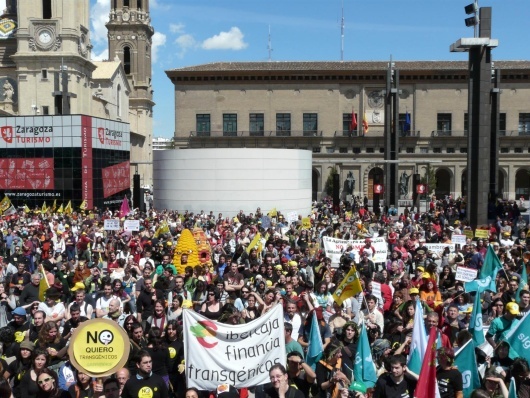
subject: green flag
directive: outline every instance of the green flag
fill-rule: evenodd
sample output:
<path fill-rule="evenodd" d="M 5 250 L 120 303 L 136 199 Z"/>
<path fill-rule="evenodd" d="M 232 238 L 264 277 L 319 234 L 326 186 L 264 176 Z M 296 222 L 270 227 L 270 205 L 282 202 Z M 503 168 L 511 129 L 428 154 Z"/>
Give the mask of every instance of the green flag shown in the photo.
<path fill-rule="evenodd" d="M 354 364 L 354 379 L 363 383 L 368 388 L 373 388 L 377 380 L 376 370 L 373 361 L 365 323 L 363 321 Z"/>
<path fill-rule="evenodd" d="M 475 352 L 475 346 L 473 340 L 469 340 L 456 354 L 454 363 L 458 368 L 462 375 L 463 383 L 463 394 L 464 398 L 469 398 L 473 391 L 481 386 L 478 370 Z"/>

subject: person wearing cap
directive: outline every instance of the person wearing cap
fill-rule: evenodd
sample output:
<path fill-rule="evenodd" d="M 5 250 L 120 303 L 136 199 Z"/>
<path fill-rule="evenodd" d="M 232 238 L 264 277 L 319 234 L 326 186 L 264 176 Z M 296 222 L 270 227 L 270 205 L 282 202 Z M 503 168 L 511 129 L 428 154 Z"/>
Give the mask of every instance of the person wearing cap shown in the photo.
<path fill-rule="evenodd" d="M 14 397 L 18 398 L 21 397 L 20 388 L 21 379 L 24 374 L 31 369 L 32 359 L 32 355 L 35 349 L 34 343 L 25 340 L 20 343 L 20 349 L 19 353 L 12 362 L 8 365 L 3 374 L 4 378 L 10 382 L 13 386 L 12 392 Z"/>
<path fill-rule="evenodd" d="M 374 391 L 373 398 L 393 398 L 410 397 L 414 396 L 415 389 L 417 384 L 417 380 L 407 372 L 406 359 L 403 355 L 394 355 L 389 359 L 390 372 L 384 373 L 377 380 Z"/>
<path fill-rule="evenodd" d="M 45 301 L 40 303 L 38 309 L 46 314 L 45 322 L 51 321 L 55 322 L 59 324 L 65 316 L 65 307 L 63 302 L 57 301 L 61 298 L 61 293 L 55 287 L 51 287 L 46 290 L 45 295 Z"/>
<path fill-rule="evenodd" d="M 486 339 L 495 350 L 499 341 L 505 331 L 509 330 L 517 316 L 520 314 L 519 310 L 519 306 L 515 302 L 511 302 L 505 305 L 505 311 L 503 315 L 492 320 L 490 324 L 489 328 L 486 334 Z"/>

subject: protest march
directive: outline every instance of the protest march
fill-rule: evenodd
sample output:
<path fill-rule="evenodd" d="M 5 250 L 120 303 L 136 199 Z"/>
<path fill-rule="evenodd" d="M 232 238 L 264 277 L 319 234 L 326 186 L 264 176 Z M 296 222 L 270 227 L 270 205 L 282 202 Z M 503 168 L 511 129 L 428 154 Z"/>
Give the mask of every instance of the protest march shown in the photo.
<path fill-rule="evenodd" d="M 38 208 L 15 208 L 6 196 L 0 203 L 0 344 L 0 387 L 16 398 L 37 397 L 211 398 L 394 397 L 408 398 L 530 397 L 530 295 L 527 266 L 530 259 L 529 227 L 516 201 L 498 202 L 492 222 L 475 230 L 468 225 L 462 199 L 432 197 L 425 213 L 406 208 L 400 215 L 373 211 L 361 197 L 334 207 L 329 199 L 314 204 L 309 215 L 274 208 L 227 214 L 149 209 L 148 213 L 130 207 L 126 197 L 119 210 L 75 208 L 70 204 L 44 203 Z"/>

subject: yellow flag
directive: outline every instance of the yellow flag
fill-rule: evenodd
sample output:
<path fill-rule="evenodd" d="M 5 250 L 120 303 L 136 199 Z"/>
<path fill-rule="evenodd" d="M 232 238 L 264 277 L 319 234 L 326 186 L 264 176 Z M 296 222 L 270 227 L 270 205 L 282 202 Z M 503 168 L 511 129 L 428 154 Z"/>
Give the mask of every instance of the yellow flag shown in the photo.
<path fill-rule="evenodd" d="M 10 197 L 5 196 L 4 197 L 0 202 L 0 214 L 2 214 L 11 206 L 11 202 L 9 198 Z"/>
<path fill-rule="evenodd" d="M 57 208 L 57 213 L 61 213 L 59 214 L 63 213 L 64 210 L 63 205 L 62 203 L 58 209 Z"/>
<path fill-rule="evenodd" d="M 87 204 L 86 200 L 82 200 L 84 201 L 80 204 L 79 208 L 82 210 L 86 210 L 87 206 Z"/>
<path fill-rule="evenodd" d="M 303 217 L 302 220 L 302 229 L 311 229 L 311 222 L 310 217 Z"/>
<path fill-rule="evenodd" d="M 24 207 L 24 211 L 25 213 L 29 213 L 30 211 L 29 207 L 25 204 Z"/>
<path fill-rule="evenodd" d="M 49 286 L 43 266 L 41 265 L 39 268 L 39 273 L 41 274 L 41 278 L 39 286 L 39 300 L 43 302 L 45 299 L 45 293 Z"/>
<path fill-rule="evenodd" d="M 274 208 L 270 210 L 268 214 L 268 216 L 272 217 L 276 217 L 277 215 L 277 210 L 278 209 Z"/>
<path fill-rule="evenodd" d="M 48 210 L 47 206 L 45 201 L 44 201 L 42 206 L 41 209 L 41 213 L 43 213 L 43 214 L 47 212 Z"/>
<path fill-rule="evenodd" d="M 64 209 L 64 213 L 67 214 L 71 214 L 72 212 L 72 207 L 71 202 L 70 200 Z"/>
<path fill-rule="evenodd" d="M 261 239 L 261 234 L 259 233 L 257 233 L 249 245 L 246 250 L 247 253 L 250 253 L 250 250 L 254 248 L 256 248 L 257 249 Z"/>
<path fill-rule="evenodd" d="M 233 220 L 233 222 L 237 224 L 238 223 L 240 222 L 238 218 L 239 217 L 234 217 Z"/>
<path fill-rule="evenodd" d="M 57 207 L 57 202 L 55 198 L 51 209 L 52 213 L 53 212 L 55 211 Z"/>
<path fill-rule="evenodd" d="M 157 238 L 162 234 L 171 232 L 170 231 L 169 226 L 166 221 L 162 221 L 159 225 L 159 226 L 156 230 L 154 236 L 156 238 Z"/>
<path fill-rule="evenodd" d="M 356 269 L 353 265 L 351 269 L 344 279 L 339 285 L 333 294 L 334 301 L 340 306 L 343 302 L 345 300 L 356 295 L 362 291 L 362 287 Z"/>

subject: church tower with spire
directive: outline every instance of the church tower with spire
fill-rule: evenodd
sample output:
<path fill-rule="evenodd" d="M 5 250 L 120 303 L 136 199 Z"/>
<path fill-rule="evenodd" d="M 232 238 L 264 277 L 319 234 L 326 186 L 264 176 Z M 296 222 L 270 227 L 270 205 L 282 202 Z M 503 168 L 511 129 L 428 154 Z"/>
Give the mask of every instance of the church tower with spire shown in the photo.
<path fill-rule="evenodd" d="M 147 164 L 138 164 L 137 169 L 140 175 L 142 185 L 152 185 L 152 133 L 153 93 L 151 81 L 152 73 L 151 61 L 152 39 L 154 33 L 149 14 L 149 0 L 110 0 L 111 6 L 109 21 L 106 26 L 108 31 L 109 53 L 110 60 L 118 59 L 122 62 L 131 90 L 129 97 L 129 119 L 131 131 L 131 163 L 138 162 Z"/>

